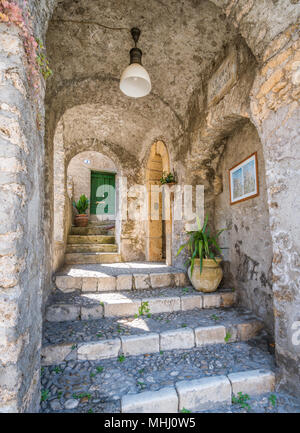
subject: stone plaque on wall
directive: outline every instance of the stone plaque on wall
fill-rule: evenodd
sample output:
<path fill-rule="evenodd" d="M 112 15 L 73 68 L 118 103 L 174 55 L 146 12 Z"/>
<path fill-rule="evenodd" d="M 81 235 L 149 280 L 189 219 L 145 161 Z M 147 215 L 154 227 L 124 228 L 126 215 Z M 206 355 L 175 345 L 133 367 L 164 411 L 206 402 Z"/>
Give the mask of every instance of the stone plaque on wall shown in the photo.
<path fill-rule="evenodd" d="M 208 83 L 208 106 L 215 104 L 232 88 L 235 83 L 237 79 L 237 58 L 236 51 L 232 50 L 231 52 L 223 62 L 216 72 L 212 76 Z"/>

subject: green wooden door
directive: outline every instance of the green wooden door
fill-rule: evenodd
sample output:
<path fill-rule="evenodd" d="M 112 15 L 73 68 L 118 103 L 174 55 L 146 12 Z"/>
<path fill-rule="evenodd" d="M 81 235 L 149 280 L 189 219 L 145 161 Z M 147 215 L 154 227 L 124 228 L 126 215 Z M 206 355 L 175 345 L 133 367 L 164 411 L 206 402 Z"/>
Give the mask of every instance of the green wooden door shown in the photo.
<path fill-rule="evenodd" d="M 100 172 L 91 171 L 91 191 L 90 212 L 91 214 L 104 215 L 115 215 L 115 174 Z"/>

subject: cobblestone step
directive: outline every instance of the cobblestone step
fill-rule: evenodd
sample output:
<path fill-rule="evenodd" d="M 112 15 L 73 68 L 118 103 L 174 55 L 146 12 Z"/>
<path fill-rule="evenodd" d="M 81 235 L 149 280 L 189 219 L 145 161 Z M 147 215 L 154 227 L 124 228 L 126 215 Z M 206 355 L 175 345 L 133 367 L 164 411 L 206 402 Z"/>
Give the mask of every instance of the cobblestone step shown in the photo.
<path fill-rule="evenodd" d="M 154 353 L 165 350 L 186 349 L 214 344 L 226 344 L 238 341 L 245 341 L 255 336 L 263 327 L 263 323 L 246 310 L 228 309 L 221 310 L 212 309 L 206 310 L 181 311 L 146 317 L 142 316 L 119 319 L 113 318 L 105 318 L 96 320 L 65 322 L 49 322 L 45 324 L 42 354 L 42 365 L 49 365 L 59 363 L 68 360 L 97 360 L 109 358 L 115 358 L 122 355 L 131 356 L 149 353 Z"/>
<path fill-rule="evenodd" d="M 163 388 L 158 391 L 150 391 L 142 393 L 126 395 L 121 398 L 121 413 L 174 413 L 186 410 L 193 412 L 211 409 L 221 404 L 231 404 L 233 395 L 237 395 L 240 392 L 250 395 L 257 395 L 273 391 L 275 386 L 275 375 L 272 371 L 266 370 L 252 370 L 248 371 L 229 374 L 228 376 L 214 376 L 200 379 L 180 381 L 176 383 L 174 387 Z"/>
<path fill-rule="evenodd" d="M 163 272 L 149 272 L 145 273 L 135 269 L 129 270 L 125 274 L 126 268 L 113 268 L 109 269 L 104 267 L 99 267 L 98 269 L 76 268 L 66 268 L 55 277 L 56 287 L 64 292 L 71 292 L 76 290 L 100 292 L 115 291 L 120 291 L 151 289 L 157 289 L 165 287 L 182 287 L 190 284 L 186 273 L 180 270 L 175 270 Z"/>
<path fill-rule="evenodd" d="M 66 249 L 66 253 L 72 253 L 91 252 L 117 252 L 119 247 L 115 244 L 92 244 L 86 243 L 88 244 L 68 244 Z"/>
<path fill-rule="evenodd" d="M 114 244 L 115 242 L 115 236 L 103 235 L 69 235 L 68 238 L 68 244 L 84 244 L 88 243 L 95 244 Z"/>
<path fill-rule="evenodd" d="M 156 353 L 95 361 L 85 361 L 71 360 L 54 365 L 43 367 L 41 379 L 43 395 L 47 395 L 47 399 L 41 403 L 41 412 L 92 412 L 117 413 L 143 412 L 147 413 L 193 411 L 213 411 L 220 407 L 226 411 L 231 408 L 232 396 L 240 392 L 254 398 L 258 395 L 273 391 L 275 382 L 274 367 L 274 359 L 268 350 L 268 345 L 262 336 L 251 340 L 224 345 L 217 344 L 189 349 L 166 351 Z"/>
<path fill-rule="evenodd" d="M 121 254 L 114 252 L 80 252 L 72 253 L 65 253 L 65 264 L 100 264 L 119 263 L 121 260 Z M 115 248 L 115 245 L 112 246 Z"/>
<path fill-rule="evenodd" d="M 117 292 L 89 293 L 64 293 L 57 291 L 50 299 L 46 311 L 46 320 L 53 322 L 76 320 L 97 319 L 104 317 L 122 317 L 131 316 L 139 313 L 139 309 L 147 309 L 149 314 L 166 313 L 171 313 L 177 311 L 186 311 L 196 309 L 208 308 L 231 307 L 236 304 L 236 293 L 231 291 L 222 290 L 212 294 L 208 294 L 197 292 L 191 287 L 186 287 L 182 288 L 165 288 L 157 290 L 137 290 Z"/>

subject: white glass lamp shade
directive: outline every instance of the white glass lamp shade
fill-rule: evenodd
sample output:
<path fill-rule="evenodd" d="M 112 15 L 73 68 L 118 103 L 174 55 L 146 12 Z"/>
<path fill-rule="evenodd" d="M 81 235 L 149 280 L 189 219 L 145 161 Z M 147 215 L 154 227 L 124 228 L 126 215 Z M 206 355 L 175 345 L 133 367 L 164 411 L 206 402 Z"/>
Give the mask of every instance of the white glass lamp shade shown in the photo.
<path fill-rule="evenodd" d="M 128 96 L 135 98 L 143 97 L 149 94 L 151 90 L 151 83 L 149 75 L 145 68 L 141 65 L 137 63 L 132 63 L 125 69 L 121 77 L 120 82 L 120 88 L 123 93 Z"/>

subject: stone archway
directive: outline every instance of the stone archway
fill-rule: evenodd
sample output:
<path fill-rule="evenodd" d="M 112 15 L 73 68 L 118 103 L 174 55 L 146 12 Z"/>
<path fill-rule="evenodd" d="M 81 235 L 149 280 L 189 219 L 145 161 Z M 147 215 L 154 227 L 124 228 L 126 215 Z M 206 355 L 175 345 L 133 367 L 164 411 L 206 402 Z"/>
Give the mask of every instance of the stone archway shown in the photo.
<path fill-rule="evenodd" d="M 170 219 L 164 219 L 163 212 L 163 200 L 164 195 L 160 180 L 164 172 L 170 172 L 170 163 L 168 150 L 162 141 L 157 141 L 152 145 L 148 159 L 146 171 L 146 183 L 148 195 L 148 211 L 147 232 L 146 255 L 146 259 L 149 261 L 165 261 L 169 266 L 171 263 L 171 249 L 172 227 L 172 216 L 170 211 Z"/>
<path fill-rule="evenodd" d="M 51 286 L 51 275 L 48 257 L 51 249 L 51 208 L 45 197 L 52 194 L 50 182 L 46 182 L 52 169 L 52 157 L 48 160 L 49 167 L 45 166 L 47 158 L 52 151 L 48 143 L 45 153 L 43 115 L 44 85 L 37 96 L 42 111 L 36 110 L 29 100 L 26 91 L 30 86 L 25 69 L 23 42 L 15 27 L 1 23 L 1 39 L 6 42 L 1 45 L 1 121 L 6 126 L 0 130 L 3 152 L 0 159 L 1 171 L 1 192 L 5 205 L 2 210 L 1 263 L 5 271 L 1 272 L 0 285 L 3 290 L 0 309 L 5 320 L 1 325 L 1 351 L 0 362 L 5 367 L 1 373 L 1 385 L 5 391 L 0 396 L 0 411 L 38 411 L 40 392 L 39 382 L 42 310 Z M 278 360 L 291 375 L 290 384 L 297 384 L 299 359 L 295 346 L 287 347 L 290 327 L 289 318 L 297 320 L 299 299 L 298 276 L 298 244 L 293 246 L 292 240 L 297 238 L 297 225 L 293 223 L 295 204 L 285 201 L 292 196 L 285 193 L 287 188 L 293 188 L 298 181 L 298 174 L 289 172 L 290 155 L 284 153 L 291 149 L 296 153 L 297 123 L 299 116 L 298 98 L 296 93 L 298 80 L 295 76 L 294 85 L 286 91 L 294 98 L 294 102 L 288 101 L 285 89 L 274 88 L 275 101 L 267 94 L 262 96 L 262 104 L 254 104 L 252 111 L 265 151 L 271 216 L 270 221 L 273 228 L 275 290 L 276 294 L 277 346 Z M 274 59 L 274 54 L 289 50 L 284 30 L 298 18 L 296 2 L 287 0 L 258 2 L 211 0 L 226 15 L 229 24 L 237 27 L 263 68 L 266 61 Z M 44 41 L 48 23 L 57 4 L 71 4 L 75 2 L 50 1 L 42 2 L 41 8 L 37 7 L 35 2 L 28 2 L 35 22 L 36 35 Z M 265 90 L 270 89 L 270 85 L 281 73 L 271 74 L 270 69 L 265 78 L 263 70 L 258 72 L 258 80 Z M 55 100 L 57 88 L 64 87 L 64 81 L 60 76 L 58 67 L 58 81 L 52 85 Z M 261 122 L 262 115 L 257 112 L 263 108 L 265 103 L 272 105 L 265 119 Z M 68 32 L 66 48 L 70 55 L 72 45 Z M 299 43 L 296 33 L 290 41 L 290 45 Z M 47 136 L 51 136 L 53 132 L 49 120 Z M 286 242 L 291 239 L 289 251 L 286 255 Z M 274 44 L 267 54 L 266 49 L 274 39 Z M 69 67 L 75 70 L 74 62 L 68 61 Z M 64 51 L 56 49 L 65 61 Z M 167 11 L 168 29 L 170 22 L 170 11 Z M 296 55 L 291 66 L 297 68 Z M 275 37 L 281 33 L 281 39 L 275 41 Z M 276 99 L 283 102 L 278 108 Z M 277 58 L 281 70 L 282 59 Z M 100 64 L 106 64 L 102 56 Z M 157 26 L 159 35 L 162 27 Z M 185 37 L 188 44 L 192 39 Z M 210 38 L 212 32 L 205 32 Z M 75 3 L 76 9 L 83 10 Z M 56 12 L 54 19 L 60 18 Z M 119 60 L 119 56 L 109 56 Z M 48 93 L 48 101 L 53 96 Z M 157 35 L 152 31 L 157 42 Z M 293 214 L 286 214 L 285 209 Z M 285 247 L 285 254 L 280 254 Z M 288 143 L 289 147 L 281 145 Z M 82 30 L 73 33 L 79 34 Z"/>

